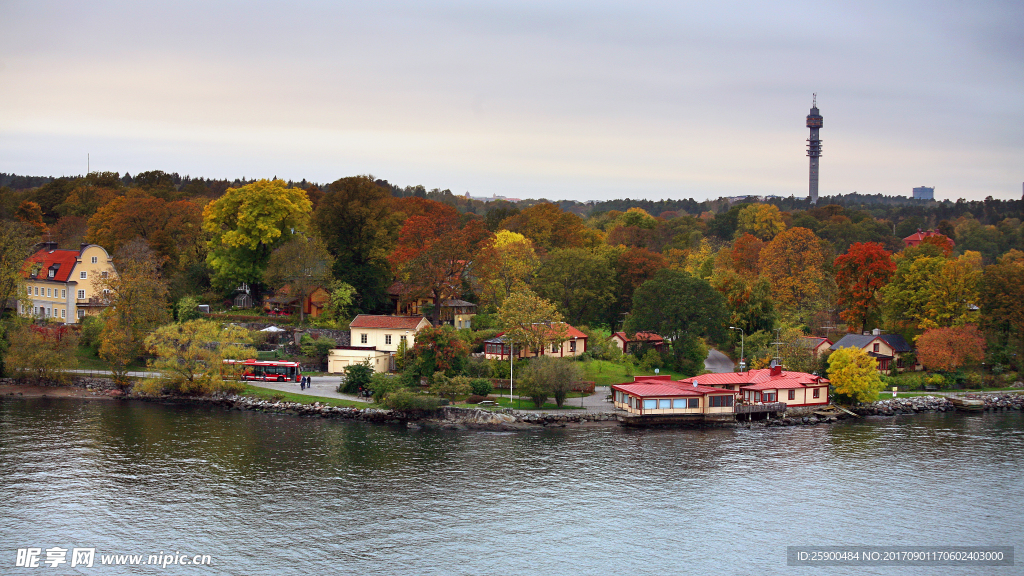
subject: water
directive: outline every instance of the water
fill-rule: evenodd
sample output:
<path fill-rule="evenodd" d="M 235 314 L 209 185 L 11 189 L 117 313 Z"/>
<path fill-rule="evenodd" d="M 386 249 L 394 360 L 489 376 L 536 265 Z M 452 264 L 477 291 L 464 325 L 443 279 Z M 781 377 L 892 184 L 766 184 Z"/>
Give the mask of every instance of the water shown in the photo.
<path fill-rule="evenodd" d="M 110 401 L 21 399 L 0 401 L 0 573 L 83 574 L 633 574 L 1021 574 L 1021 567 L 947 568 L 816 568 L 786 566 L 786 545 L 1009 545 L 1024 553 L 1021 517 L 1024 458 L 1024 418 L 1019 411 L 971 416 L 936 414 L 868 420 L 831 426 L 696 431 L 589 428 L 507 433 L 432 431 L 196 407 Z M 14 568 L 17 548 L 95 547 L 98 554 L 210 554 L 213 566 L 54 568 Z"/>

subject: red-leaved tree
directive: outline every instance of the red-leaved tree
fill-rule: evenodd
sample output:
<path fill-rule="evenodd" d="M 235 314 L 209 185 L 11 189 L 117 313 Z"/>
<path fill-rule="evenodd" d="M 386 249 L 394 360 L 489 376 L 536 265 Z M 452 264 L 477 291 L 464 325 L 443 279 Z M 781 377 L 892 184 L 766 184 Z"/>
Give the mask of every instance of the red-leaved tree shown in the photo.
<path fill-rule="evenodd" d="M 462 278 L 483 240 L 490 234 L 475 220 L 461 226 L 459 213 L 450 206 L 434 202 L 429 211 L 411 216 L 405 222 L 399 234 L 398 244 L 390 257 L 390 262 L 395 268 L 399 279 L 409 291 L 407 297 L 427 297 L 433 301 L 432 323 L 436 326 L 439 322 L 441 304 L 446 300 L 456 298 L 462 294 Z"/>
<path fill-rule="evenodd" d="M 926 330 L 917 342 L 917 352 L 919 361 L 928 369 L 937 370 L 952 371 L 962 366 L 979 363 L 984 359 L 985 347 L 985 341 L 983 336 L 975 325 L 965 325 L 945 328 L 938 328 Z"/>
<path fill-rule="evenodd" d="M 867 324 L 879 315 L 880 307 L 878 291 L 890 281 L 896 269 L 891 253 L 878 243 L 854 243 L 846 253 L 837 257 L 834 262 L 835 277 L 838 290 L 838 303 L 844 309 L 839 315 L 852 331 L 859 331 L 867 328 Z"/>

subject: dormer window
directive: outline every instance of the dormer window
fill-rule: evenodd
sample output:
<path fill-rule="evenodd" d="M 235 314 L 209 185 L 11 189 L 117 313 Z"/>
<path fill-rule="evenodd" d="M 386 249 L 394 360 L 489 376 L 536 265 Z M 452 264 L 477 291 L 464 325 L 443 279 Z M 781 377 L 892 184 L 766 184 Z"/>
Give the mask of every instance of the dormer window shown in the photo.
<path fill-rule="evenodd" d="M 54 278 L 55 274 L 55 270 L 51 268 L 48 274 L 49 278 Z"/>

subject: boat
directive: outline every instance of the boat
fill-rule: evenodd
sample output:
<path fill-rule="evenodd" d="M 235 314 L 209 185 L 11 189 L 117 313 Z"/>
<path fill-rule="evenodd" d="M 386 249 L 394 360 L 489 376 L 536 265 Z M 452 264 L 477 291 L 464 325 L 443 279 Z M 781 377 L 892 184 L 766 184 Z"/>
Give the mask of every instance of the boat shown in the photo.
<path fill-rule="evenodd" d="M 985 405 L 983 400 L 970 398 L 966 398 L 954 396 L 948 398 L 957 411 L 972 412 L 980 412 L 984 411 Z"/>

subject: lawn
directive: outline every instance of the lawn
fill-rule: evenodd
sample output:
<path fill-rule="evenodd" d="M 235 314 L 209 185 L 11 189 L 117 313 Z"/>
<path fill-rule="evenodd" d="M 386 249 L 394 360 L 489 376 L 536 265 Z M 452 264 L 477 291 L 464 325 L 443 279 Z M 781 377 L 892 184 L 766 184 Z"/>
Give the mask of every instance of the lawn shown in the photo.
<path fill-rule="evenodd" d="M 474 404 L 467 404 L 463 403 L 453 404 L 454 407 L 463 408 L 470 408 L 493 409 L 508 408 L 528 410 L 534 410 L 538 409 L 531 400 L 527 398 L 515 399 L 510 399 L 506 397 L 496 397 L 492 396 L 487 399 L 497 403 L 497 406 L 481 406 Z M 559 410 L 556 404 L 552 402 L 546 402 L 539 410 Z M 581 409 L 580 405 L 571 406 L 571 401 L 567 399 L 561 410 Z"/>
<path fill-rule="evenodd" d="M 78 368 L 84 370 L 91 370 L 109 372 L 109 364 L 98 356 L 91 347 L 80 347 L 76 349 L 75 353 L 77 360 Z M 134 371 L 141 371 L 146 370 L 145 361 L 135 361 L 129 365 L 129 370 Z"/>
<path fill-rule="evenodd" d="M 653 371 L 649 373 L 641 371 L 638 367 L 627 364 L 619 364 L 603 360 L 593 360 L 588 362 L 581 362 L 580 366 L 583 371 L 584 379 L 595 382 L 597 386 L 605 386 L 630 382 L 634 379 L 634 376 L 653 375 Z M 671 375 L 674 380 L 683 378 L 683 374 L 662 368 L 658 375 Z"/>
<path fill-rule="evenodd" d="M 305 404 L 311 404 L 315 402 L 332 406 L 343 407 L 368 408 L 381 408 L 378 405 L 369 403 L 352 401 L 341 399 L 312 396 L 262 388 L 246 383 L 243 391 L 239 393 L 240 395 L 268 400 L 293 402 Z"/>

